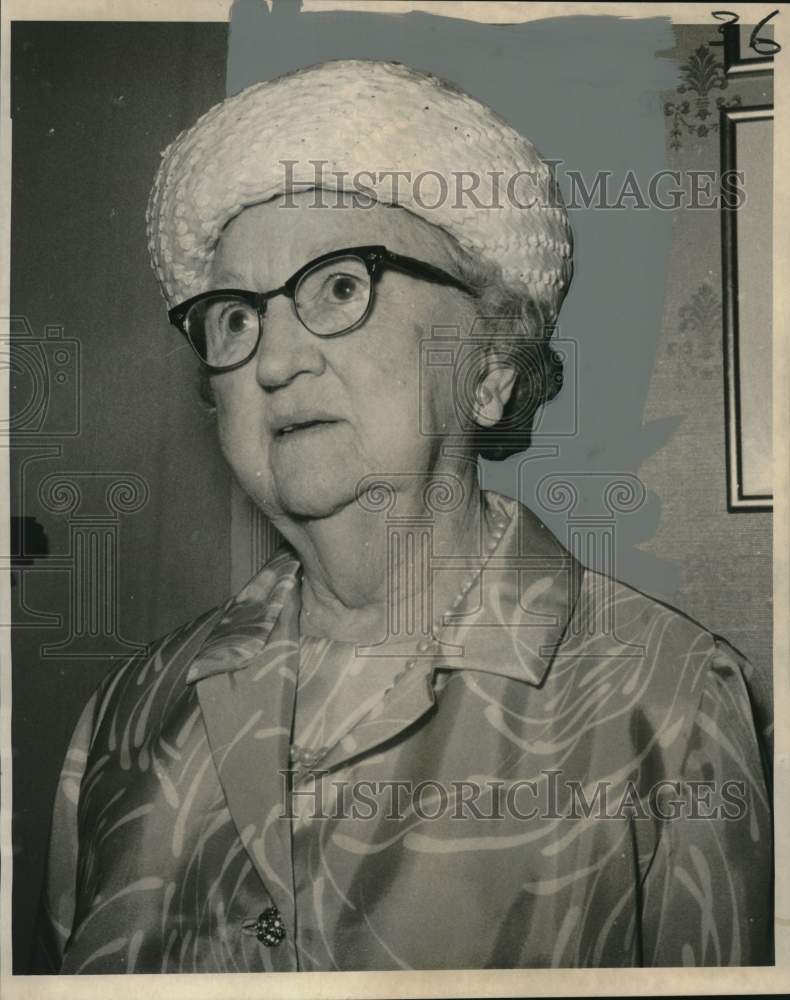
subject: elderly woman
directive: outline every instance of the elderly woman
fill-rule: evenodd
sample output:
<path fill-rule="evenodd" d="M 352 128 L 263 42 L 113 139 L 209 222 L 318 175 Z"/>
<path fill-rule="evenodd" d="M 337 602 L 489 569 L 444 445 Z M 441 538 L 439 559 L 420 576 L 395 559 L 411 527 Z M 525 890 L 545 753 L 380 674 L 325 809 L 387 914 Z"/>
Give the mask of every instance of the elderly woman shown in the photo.
<path fill-rule="evenodd" d="M 44 914 L 52 967 L 70 973 L 753 964 L 771 960 L 769 795 L 745 685 L 749 667 L 736 651 L 682 614 L 580 566 L 529 510 L 477 486 L 478 455 L 501 457 L 526 446 L 534 411 L 557 391 L 559 378 L 549 339 L 571 276 L 571 234 L 549 170 L 531 144 L 484 106 L 432 76 L 395 64 L 347 61 L 325 64 L 250 88 L 209 111 L 165 152 L 148 209 L 151 256 L 175 325 L 197 355 L 214 402 L 221 448 L 241 486 L 282 534 L 285 544 L 237 596 L 158 642 L 105 679 L 83 712 L 66 759 L 56 806 Z M 475 360 L 454 380 L 454 359 L 463 351 Z"/>

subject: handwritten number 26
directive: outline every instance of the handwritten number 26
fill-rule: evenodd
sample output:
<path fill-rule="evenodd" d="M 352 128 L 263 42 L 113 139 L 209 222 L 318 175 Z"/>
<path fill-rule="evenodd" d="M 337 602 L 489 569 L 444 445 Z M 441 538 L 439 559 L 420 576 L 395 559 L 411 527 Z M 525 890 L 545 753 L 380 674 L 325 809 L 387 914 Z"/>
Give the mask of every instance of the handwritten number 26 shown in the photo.
<path fill-rule="evenodd" d="M 781 51 L 781 45 L 774 40 L 766 37 L 760 37 L 760 31 L 781 11 L 775 10 L 760 21 L 751 32 L 749 39 L 749 47 L 759 55 L 773 55 Z M 738 14 L 730 11 L 713 11 L 712 16 L 718 20 L 726 22 L 720 26 L 719 31 L 723 33 L 728 26 L 737 24 L 740 19 Z"/>

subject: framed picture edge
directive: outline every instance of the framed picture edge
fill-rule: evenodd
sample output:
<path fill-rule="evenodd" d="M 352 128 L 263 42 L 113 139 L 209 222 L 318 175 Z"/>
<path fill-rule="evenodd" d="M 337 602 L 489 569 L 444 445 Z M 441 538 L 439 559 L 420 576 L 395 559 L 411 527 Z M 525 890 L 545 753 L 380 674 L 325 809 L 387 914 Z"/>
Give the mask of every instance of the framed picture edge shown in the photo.
<path fill-rule="evenodd" d="M 773 494 L 746 494 L 743 489 L 741 434 L 738 291 L 737 207 L 730 206 L 722 189 L 721 207 L 724 383 L 725 425 L 726 436 L 725 450 L 727 485 L 727 511 L 733 513 L 750 512 L 771 512 L 773 508 Z M 774 120 L 774 105 L 724 106 L 720 111 L 721 158 L 721 177 L 737 169 L 736 142 L 736 127 L 739 122 L 747 121 Z"/>

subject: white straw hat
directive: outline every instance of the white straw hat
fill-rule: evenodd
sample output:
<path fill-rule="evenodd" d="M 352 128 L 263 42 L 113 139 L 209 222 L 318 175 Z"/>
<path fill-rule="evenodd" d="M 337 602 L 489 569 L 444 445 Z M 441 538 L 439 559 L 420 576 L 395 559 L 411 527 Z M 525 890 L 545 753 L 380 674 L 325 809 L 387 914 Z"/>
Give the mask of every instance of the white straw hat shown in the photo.
<path fill-rule="evenodd" d="M 572 276 L 572 233 L 551 172 L 532 144 L 487 107 L 441 79 L 399 64 L 360 60 L 344 60 L 321 64 L 251 87 L 213 107 L 164 151 L 148 204 L 147 221 L 151 262 L 170 307 L 206 289 L 213 255 L 223 227 L 246 207 L 296 190 L 319 187 L 359 191 L 361 185 L 383 204 L 397 204 L 447 232 L 467 251 L 500 266 L 505 280 L 526 290 L 542 308 L 547 319 L 555 319 Z"/>

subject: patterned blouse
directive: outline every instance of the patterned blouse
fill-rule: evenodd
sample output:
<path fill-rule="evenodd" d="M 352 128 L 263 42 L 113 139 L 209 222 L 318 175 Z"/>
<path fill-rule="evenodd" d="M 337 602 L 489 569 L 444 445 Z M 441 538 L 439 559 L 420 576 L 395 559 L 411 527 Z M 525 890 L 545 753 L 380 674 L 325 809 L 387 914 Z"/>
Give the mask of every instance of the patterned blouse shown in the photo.
<path fill-rule="evenodd" d="M 487 502 L 507 526 L 498 550 L 436 644 L 423 643 L 368 711 L 314 766 L 289 764 L 299 659 L 300 564 L 285 548 L 234 599 L 170 634 L 105 678 L 83 712 L 67 753 L 57 794 L 41 927 L 52 970 L 65 973 L 282 971 L 764 964 L 772 961 L 772 834 L 767 778 L 750 706 L 750 666 L 732 647 L 681 613 L 578 564 L 533 514 L 513 501 L 489 492 Z"/>

